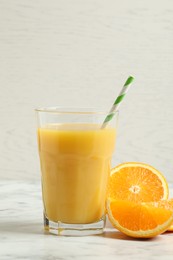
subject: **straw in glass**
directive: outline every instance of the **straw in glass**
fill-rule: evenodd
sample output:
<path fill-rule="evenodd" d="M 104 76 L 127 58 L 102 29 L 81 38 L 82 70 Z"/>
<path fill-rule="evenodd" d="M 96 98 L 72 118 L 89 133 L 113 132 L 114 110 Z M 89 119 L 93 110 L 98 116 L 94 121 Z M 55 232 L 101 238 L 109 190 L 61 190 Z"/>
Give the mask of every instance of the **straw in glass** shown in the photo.
<path fill-rule="evenodd" d="M 115 113 L 118 109 L 124 98 L 129 89 L 130 86 L 134 79 L 132 76 L 129 76 L 124 85 L 118 96 L 115 101 L 110 111 L 109 110 L 109 114 L 106 117 L 101 127 L 101 129 L 105 128 L 109 122 L 113 117 Z"/>

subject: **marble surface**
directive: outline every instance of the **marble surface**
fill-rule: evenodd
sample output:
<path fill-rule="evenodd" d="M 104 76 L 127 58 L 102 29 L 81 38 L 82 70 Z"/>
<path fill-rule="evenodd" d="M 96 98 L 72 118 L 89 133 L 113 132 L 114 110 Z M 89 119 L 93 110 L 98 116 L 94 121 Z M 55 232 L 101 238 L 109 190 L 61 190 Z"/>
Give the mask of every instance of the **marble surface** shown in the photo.
<path fill-rule="evenodd" d="M 147 259 L 155 260 L 157 259 L 172 260 L 173 252 L 173 233 L 166 233 L 158 236 L 152 239 L 142 240 L 130 238 L 111 227 L 108 222 L 104 235 L 80 237 L 59 237 L 57 236 L 44 234 L 42 222 L 42 211 L 41 190 L 39 182 L 31 181 L 0 181 L 0 259 L 5 260 L 19 260 L 17 259 L 37 260 L 41 259 L 48 260 L 69 260 L 73 259 L 78 260 L 85 260 L 106 259 L 110 260 L 119 259 L 123 260 L 130 259 L 137 260 L 142 259 L 149 260 Z M 171 196 L 173 196 L 173 190 L 171 187 Z"/>

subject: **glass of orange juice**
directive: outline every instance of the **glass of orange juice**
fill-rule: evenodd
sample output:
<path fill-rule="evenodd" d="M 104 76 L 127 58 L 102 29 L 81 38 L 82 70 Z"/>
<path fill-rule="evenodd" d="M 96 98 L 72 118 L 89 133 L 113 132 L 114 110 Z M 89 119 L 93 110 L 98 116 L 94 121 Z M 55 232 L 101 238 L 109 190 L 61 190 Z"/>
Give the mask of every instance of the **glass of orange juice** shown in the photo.
<path fill-rule="evenodd" d="M 44 224 L 45 230 L 58 235 L 81 235 L 98 234 L 102 233 L 105 225 L 105 204 L 108 178 L 110 173 L 111 164 L 111 160 L 114 149 L 116 137 L 116 132 L 118 113 L 116 111 L 113 118 L 105 128 L 101 128 L 103 122 L 107 114 L 106 112 L 100 112 L 89 109 L 64 109 L 57 107 L 50 107 L 46 108 L 38 108 L 36 111 L 38 126 L 37 132 L 41 171 L 42 189 L 42 193 L 44 209 Z"/>

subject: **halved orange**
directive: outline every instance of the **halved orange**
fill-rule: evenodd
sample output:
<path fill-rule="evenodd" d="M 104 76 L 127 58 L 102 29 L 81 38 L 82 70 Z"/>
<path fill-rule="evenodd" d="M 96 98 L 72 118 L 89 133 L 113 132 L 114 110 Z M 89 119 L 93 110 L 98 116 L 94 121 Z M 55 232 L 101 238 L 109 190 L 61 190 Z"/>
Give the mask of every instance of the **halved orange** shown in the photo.
<path fill-rule="evenodd" d="M 164 176 L 157 170 L 151 166 L 143 163 L 137 162 L 128 162 L 119 165 L 112 169 L 108 184 L 108 192 L 107 197 L 109 198 L 121 200 L 127 200 L 137 202 L 143 202 L 156 201 L 168 198 L 169 192 L 168 185 L 166 180 Z"/>
<path fill-rule="evenodd" d="M 158 201 L 154 202 L 149 202 L 145 204 L 150 205 L 151 205 L 155 207 L 163 208 L 169 210 L 171 210 L 173 213 L 173 198 L 171 199 Z M 170 231 L 173 231 L 173 223 L 172 221 L 171 226 L 166 230 Z"/>
<path fill-rule="evenodd" d="M 153 237 L 162 233 L 166 231 L 169 227 L 173 221 L 173 212 L 164 208 L 160 207 L 155 207 L 151 205 L 147 205 L 147 203 L 137 203 L 132 201 L 122 200 L 117 200 L 107 199 L 107 210 L 109 219 L 113 226 L 125 234 L 132 237 L 143 238 L 148 238 Z"/>

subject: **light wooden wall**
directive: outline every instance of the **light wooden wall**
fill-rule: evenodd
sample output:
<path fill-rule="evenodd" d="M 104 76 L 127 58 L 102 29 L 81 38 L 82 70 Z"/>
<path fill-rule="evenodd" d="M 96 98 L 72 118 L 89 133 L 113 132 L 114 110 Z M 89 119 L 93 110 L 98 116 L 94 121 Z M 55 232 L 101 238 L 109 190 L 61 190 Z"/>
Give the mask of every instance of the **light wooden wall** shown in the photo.
<path fill-rule="evenodd" d="M 61 106 L 72 106 L 97 107 L 101 109 L 108 109 L 111 105 L 128 75 L 132 74 L 136 79 L 120 110 L 119 127 L 116 152 L 113 158 L 113 166 L 124 161 L 141 161 L 152 165 L 160 170 L 165 175 L 169 182 L 173 182 L 173 31 L 173 1 L 169 0 L 140 0 L 48 0 L 0 0 L 0 178 L 17 179 L 40 179 L 36 140 L 34 108 L 40 106 L 56 105 Z"/>

